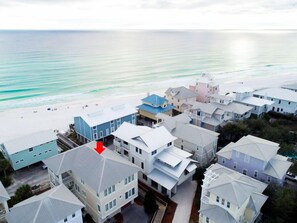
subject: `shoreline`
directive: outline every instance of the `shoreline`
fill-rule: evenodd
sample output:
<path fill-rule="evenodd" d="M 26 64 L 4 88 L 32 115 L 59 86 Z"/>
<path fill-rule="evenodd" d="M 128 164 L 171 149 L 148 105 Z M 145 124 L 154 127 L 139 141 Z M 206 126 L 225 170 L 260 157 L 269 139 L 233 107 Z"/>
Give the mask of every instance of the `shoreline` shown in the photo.
<path fill-rule="evenodd" d="M 14 138 L 41 130 L 49 129 L 63 131 L 67 131 L 69 124 L 73 123 L 73 117 L 86 112 L 91 112 L 102 109 L 106 107 L 127 103 L 133 106 L 141 105 L 141 99 L 145 97 L 147 93 L 144 88 L 143 93 L 117 96 L 108 96 L 94 97 L 87 99 L 80 99 L 69 102 L 65 102 L 34 107 L 16 108 L 5 110 L 0 112 L 0 122 L 2 127 L 0 129 L 0 143 L 1 143 Z M 228 76 L 223 79 L 217 79 L 213 75 L 214 79 L 220 86 L 220 93 L 223 94 L 235 87 L 241 85 L 253 88 L 254 90 L 270 87 L 279 87 L 285 84 L 297 82 L 297 74 L 287 74 L 278 76 L 253 78 L 247 79 L 227 80 Z M 178 86 L 184 86 L 188 87 L 189 81 L 185 83 L 174 83 L 170 81 L 167 88 Z M 155 93 L 163 96 L 166 89 L 149 92 L 150 94 Z M 192 83 L 193 85 L 195 82 L 195 78 Z"/>

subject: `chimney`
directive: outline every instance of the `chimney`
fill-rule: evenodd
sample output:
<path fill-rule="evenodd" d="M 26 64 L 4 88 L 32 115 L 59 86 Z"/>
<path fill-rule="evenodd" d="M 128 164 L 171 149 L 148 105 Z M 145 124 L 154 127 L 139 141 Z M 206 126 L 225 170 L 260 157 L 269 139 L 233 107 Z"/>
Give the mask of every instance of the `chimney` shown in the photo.
<path fill-rule="evenodd" d="M 96 142 L 96 148 L 94 148 L 97 153 L 100 154 L 106 149 L 103 147 L 103 142 L 101 141 L 98 142 Z"/>

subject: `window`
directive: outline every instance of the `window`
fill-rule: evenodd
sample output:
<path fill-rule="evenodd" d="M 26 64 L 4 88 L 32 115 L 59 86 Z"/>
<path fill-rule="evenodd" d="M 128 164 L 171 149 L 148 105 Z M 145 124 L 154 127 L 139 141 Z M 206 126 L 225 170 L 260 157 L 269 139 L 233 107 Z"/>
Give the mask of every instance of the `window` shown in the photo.
<path fill-rule="evenodd" d="M 171 142 L 167 144 L 167 148 L 168 147 L 172 145 L 172 142 Z"/>
<path fill-rule="evenodd" d="M 267 182 L 270 182 L 271 181 L 271 177 L 269 175 L 267 178 Z"/>
<path fill-rule="evenodd" d="M 72 215 L 72 219 L 73 218 L 76 216 L 74 212 Z"/>
<path fill-rule="evenodd" d="M 143 175 L 143 179 L 146 180 L 147 180 L 147 177 L 144 173 Z"/>
<path fill-rule="evenodd" d="M 109 134 L 109 129 L 106 129 L 106 136 L 110 135 Z"/>
<path fill-rule="evenodd" d="M 29 148 L 29 152 L 32 152 L 33 150 L 33 148 Z"/>
<path fill-rule="evenodd" d="M 234 163 L 233 166 L 234 169 L 238 168 L 237 167 L 237 163 Z"/>
<path fill-rule="evenodd" d="M 216 199 L 217 202 L 219 202 L 219 196 L 217 196 Z"/>
<path fill-rule="evenodd" d="M 221 202 L 222 205 L 226 204 L 225 203 L 225 199 L 222 199 Z"/>
<path fill-rule="evenodd" d="M 230 208 L 230 202 L 227 202 L 227 208 Z"/>
<path fill-rule="evenodd" d="M 289 106 L 291 103 L 292 102 L 288 102 Z"/>
<path fill-rule="evenodd" d="M 103 131 L 100 131 L 100 138 L 104 137 L 103 136 Z"/>
<path fill-rule="evenodd" d="M 82 179 L 81 178 L 81 183 L 84 184 L 85 184 L 84 180 Z"/>
<path fill-rule="evenodd" d="M 67 219 L 67 216 L 64 220 L 64 222 L 65 222 L 69 221 Z"/>
<path fill-rule="evenodd" d="M 181 145 L 181 150 L 183 150 L 183 145 Z"/>
<path fill-rule="evenodd" d="M 95 133 L 94 135 L 94 139 L 97 139 L 97 134 Z"/>
<path fill-rule="evenodd" d="M 279 100 L 279 104 L 281 104 L 281 100 Z"/>
<path fill-rule="evenodd" d="M 101 212 L 101 210 L 100 205 L 97 205 L 98 211 Z"/>
<path fill-rule="evenodd" d="M 133 181 L 134 181 L 134 175 L 132 175 L 126 178 L 125 179 L 125 184 L 127 184 Z"/>
<path fill-rule="evenodd" d="M 115 185 L 112 185 L 112 186 L 104 190 L 104 196 L 106 196 L 114 192 L 115 190 Z"/>
<path fill-rule="evenodd" d="M 210 218 L 206 217 L 206 223 L 209 223 L 209 219 Z"/>
<path fill-rule="evenodd" d="M 134 163 L 134 157 L 132 157 L 132 163 Z"/>
<path fill-rule="evenodd" d="M 136 151 L 138 154 L 138 147 L 136 147 Z"/>
<path fill-rule="evenodd" d="M 133 188 L 131 189 L 125 193 L 125 199 L 127 199 L 131 197 L 131 196 L 135 194 L 135 188 Z"/>
<path fill-rule="evenodd" d="M 236 153 L 236 157 L 239 158 L 240 154 L 237 150 Z"/>
<path fill-rule="evenodd" d="M 139 153 L 142 154 L 142 150 L 140 149 L 139 148 Z"/>
<path fill-rule="evenodd" d="M 222 159 L 222 163 L 224 164 L 225 163 L 225 159 L 223 157 Z"/>
<path fill-rule="evenodd" d="M 250 159 L 250 156 L 246 155 L 244 157 L 244 161 L 245 163 L 249 163 Z"/>
<path fill-rule="evenodd" d="M 157 150 L 153 150 L 155 151 L 152 151 L 151 155 L 153 155 L 157 153 Z"/>
<path fill-rule="evenodd" d="M 246 175 L 247 175 L 247 170 L 245 169 L 243 169 L 243 174 Z"/>
<path fill-rule="evenodd" d="M 258 175 L 258 171 L 255 170 L 254 175 L 254 176 L 256 179 Z"/>
<path fill-rule="evenodd" d="M 124 141 L 123 140 L 123 144 L 128 145 L 128 142 Z"/>
<path fill-rule="evenodd" d="M 141 168 L 144 169 L 144 164 L 145 163 L 141 162 Z"/>

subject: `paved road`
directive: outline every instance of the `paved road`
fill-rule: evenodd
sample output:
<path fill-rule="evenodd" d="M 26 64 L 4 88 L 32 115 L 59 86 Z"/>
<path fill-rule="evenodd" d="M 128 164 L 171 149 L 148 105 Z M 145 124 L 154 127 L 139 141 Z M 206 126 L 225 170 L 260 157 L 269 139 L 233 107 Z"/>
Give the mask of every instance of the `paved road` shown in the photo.
<path fill-rule="evenodd" d="M 25 184 L 30 184 L 28 185 L 32 186 L 40 184 L 41 185 L 46 183 L 49 182 L 48 170 L 41 169 L 44 164 L 40 162 L 41 163 L 38 163 L 14 172 L 11 176 L 13 181 L 13 184 L 6 188 L 6 189 L 10 196 L 14 195 L 15 191 L 21 186 Z"/>
<path fill-rule="evenodd" d="M 177 194 L 173 196 L 172 200 L 178 204 L 177 207 L 172 223 L 184 223 L 189 222 L 192 206 L 193 201 L 195 194 L 195 193 L 197 186 L 197 182 L 195 181 L 187 181 L 182 184 L 178 189 Z"/>

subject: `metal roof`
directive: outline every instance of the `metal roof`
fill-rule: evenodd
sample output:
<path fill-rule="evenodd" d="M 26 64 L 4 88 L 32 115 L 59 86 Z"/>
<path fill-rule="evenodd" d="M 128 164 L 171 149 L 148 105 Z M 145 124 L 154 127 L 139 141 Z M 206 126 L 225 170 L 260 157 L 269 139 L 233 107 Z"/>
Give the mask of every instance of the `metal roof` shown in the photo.
<path fill-rule="evenodd" d="M 283 100 L 289 101 L 292 102 L 297 102 L 297 92 L 295 92 L 291 90 L 280 88 L 266 88 L 268 89 L 258 90 L 260 91 L 255 91 L 254 94 L 255 95 L 263 96 L 264 98 L 267 97 Z"/>
<path fill-rule="evenodd" d="M 177 137 L 172 136 L 165 127 L 162 126 L 157 128 L 152 128 L 141 126 L 137 126 L 130 123 L 124 122 L 116 131 L 111 134 L 129 143 L 146 151 L 147 152 L 151 152 L 169 143 L 174 141 Z"/>
<path fill-rule="evenodd" d="M 283 178 L 286 174 L 292 163 L 288 161 L 283 159 L 285 157 L 278 155 L 277 155 L 269 161 L 268 162 L 263 172 L 268 175 L 278 179 L 283 179 Z"/>
<path fill-rule="evenodd" d="M 93 149 L 96 147 L 96 143 L 94 141 L 49 158 L 43 161 L 47 166 L 51 170 L 57 175 L 59 175 L 67 171 L 71 170 L 73 174 L 74 174 L 84 180 L 86 184 L 98 193 L 129 176 L 139 171 L 138 167 L 122 157 L 118 154 L 106 148 L 100 155 Z"/>
<path fill-rule="evenodd" d="M 7 213 L 7 219 L 9 223 L 55 223 L 61 221 L 66 217 L 74 213 L 84 207 L 84 206 L 80 200 L 62 184 L 48 191 L 36 196 L 34 196 L 17 204 L 11 208 L 9 213 Z"/>
<path fill-rule="evenodd" d="M 155 94 L 151 94 L 153 95 L 150 95 L 142 99 L 143 102 L 151 104 L 154 106 L 161 106 L 165 103 L 169 101 L 163 97 L 159 96 Z"/>
<path fill-rule="evenodd" d="M 172 178 L 166 174 L 165 174 L 160 171 L 156 169 L 155 169 L 149 173 L 148 176 L 151 180 L 153 180 L 167 189 L 170 190 L 176 185 L 178 181 L 177 180 Z"/>
<path fill-rule="evenodd" d="M 1 181 L 0 182 L 0 202 L 4 202 L 10 199 L 10 197 L 3 185 Z"/>
<path fill-rule="evenodd" d="M 133 107 L 128 104 L 121 104 L 123 105 L 119 105 L 103 109 L 103 110 L 96 111 L 92 113 L 85 113 L 80 116 L 76 117 L 80 117 L 91 127 L 95 126 L 121 118 L 129 115 L 136 114 L 137 112 L 136 108 Z"/>
<path fill-rule="evenodd" d="M 261 106 L 259 107 L 266 105 L 270 105 L 274 104 L 274 101 L 272 101 L 268 100 L 255 97 L 249 97 L 245 98 L 242 100 L 240 102 L 254 106 Z"/>
<path fill-rule="evenodd" d="M 38 146 L 54 140 L 57 140 L 57 137 L 55 133 L 51 130 L 44 130 L 27 135 L 17 138 L 7 141 L 3 143 L 6 150 L 9 155 L 28 149 L 32 147 Z"/>
<path fill-rule="evenodd" d="M 176 98 L 181 100 L 191 98 L 195 98 L 199 95 L 196 92 L 192 91 L 187 88 L 183 86 L 182 87 L 172 88 L 167 89 L 165 93 L 167 95 L 169 95 Z"/>
<path fill-rule="evenodd" d="M 290 84 L 282 86 L 282 88 L 294 90 L 297 90 L 297 83 L 292 83 L 294 84 Z"/>

